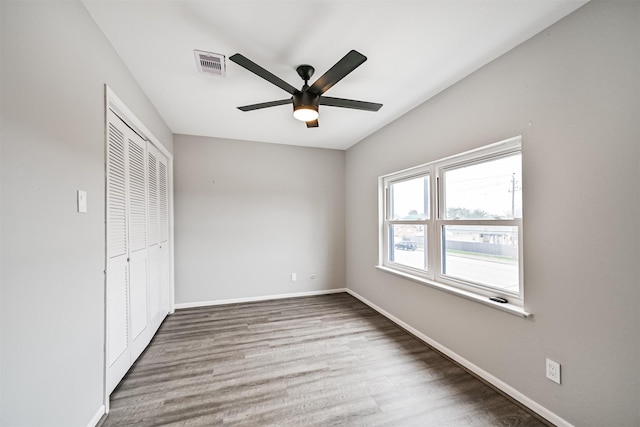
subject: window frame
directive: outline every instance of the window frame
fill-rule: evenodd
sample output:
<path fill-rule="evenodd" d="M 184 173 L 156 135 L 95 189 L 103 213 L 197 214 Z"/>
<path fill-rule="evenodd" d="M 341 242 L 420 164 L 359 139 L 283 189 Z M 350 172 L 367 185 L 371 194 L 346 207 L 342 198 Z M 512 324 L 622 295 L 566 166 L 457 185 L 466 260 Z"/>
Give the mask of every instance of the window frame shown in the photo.
<path fill-rule="evenodd" d="M 414 274 L 434 280 L 433 270 L 434 272 L 433 258 L 428 256 L 432 249 L 429 245 L 432 239 L 428 236 L 434 236 L 433 219 L 434 209 L 433 180 L 433 169 L 429 166 L 414 168 L 394 174 L 391 179 L 381 178 L 383 187 L 384 197 L 383 204 L 384 208 L 383 217 L 383 226 L 387 232 L 383 232 L 382 239 L 383 239 L 382 252 L 383 265 L 389 268 L 393 268 L 410 274 Z M 391 185 L 418 178 L 424 178 L 429 176 L 429 210 L 427 219 L 419 220 L 413 220 L 391 219 L 391 203 L 387 202 L 391 199 Z M 425 263 L 427 267 L 426 271 L 395 262 L 390 260 L 389 254 L 391 246 L 391 240 L 389 230 L 392 225 L 413 225 L 424 226 L 426 231 L 425 246 Z"/>
<path fill-rule="evenodd" d="M 445 172 L 519 154 L 522 157 L 522 136 L 517 136 L 512 138 L 442 159 L 379 177 L 379 227 L 379 259 L 378 268 L 482 303 L 525 317 L 529 315 L 524 309 L 523 240 L 523 218 L 502 219 L 446 219 L 445 214 L 446 205 L 445 196 Z M 516 227 L 518 243 L 518 294 L 507 290 L 447 275 L 442 273 L 444 225 L 483 225 Z M 390 218 L 392 205 L 390 189 L 393 184 L 429 175 L 429 209 L 428 220 L 403 220 Z M 427 233 L 425 241 L 425 254 L 427 271 L 390 261 L 391 243 L 390 228 L 394 224 L 423 225 Z M 501 297 L 508 300 L 507 304 L 491 301 L 490 297 Z"/>

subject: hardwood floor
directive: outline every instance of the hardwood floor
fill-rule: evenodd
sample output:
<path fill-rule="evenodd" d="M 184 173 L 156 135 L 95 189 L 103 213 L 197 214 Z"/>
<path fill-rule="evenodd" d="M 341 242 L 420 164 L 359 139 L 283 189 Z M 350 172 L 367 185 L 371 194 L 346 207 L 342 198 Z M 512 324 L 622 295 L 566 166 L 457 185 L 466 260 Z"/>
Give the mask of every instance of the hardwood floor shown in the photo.
<path fill-rule="evenodd" d="M 110 412 L 102 426 L 217 426 L 493 426 L 539 426 L 548 425 L 364 304 L 346 293 L 179 310 L 167 318 L 150 345 L 112 394 Z"/>

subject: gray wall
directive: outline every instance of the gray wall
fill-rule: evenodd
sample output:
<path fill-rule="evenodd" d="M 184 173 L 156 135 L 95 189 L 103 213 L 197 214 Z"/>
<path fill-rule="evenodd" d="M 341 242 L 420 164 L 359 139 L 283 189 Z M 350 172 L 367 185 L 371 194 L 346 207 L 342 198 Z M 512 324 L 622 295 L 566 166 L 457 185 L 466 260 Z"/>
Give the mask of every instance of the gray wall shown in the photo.
<path fill-rule="evenodd" d="M 15 2 L 2 0 L 1 6 L 1 109 L 1 200 L 1 346 L 0 386 L 2 394 L 0 424 L 8 426 L 86 426 L 103 402 L 104 285 L 104 83 L 108 84 L 159 140 L 171 150 L 173 136 L 80 2 Z M 78 189 L 88 191 L 88 214 L 76 214 L 76 193 Z"/>
<path fill-rule="evenodd" d="M 346 170 L 347 283 L 348 287 L 577 426 L 639 426 L 640 336 L 640 273 L 639 268 L 640 192 L 640 92 L 639 6 L 637 0 L 590 3 L 347 151 Z M 377 177 L 520 134 L 523 138 L 525 307 L 535 315 L 526 320 L 377 270 Z M 544 378 L 546 356 L 562 364 L 562 386 Z"/>
<path fill-rule="evenodd" d="M 175 179 L 175 236 L 176 304 L 315 291 L 345 287 L 344 172 L 344 151 L 309 148 L 231 140 L 176 135 L 174 159 Z M 297 273 L 298 281 L 291 282 L 291 272 Z"/>

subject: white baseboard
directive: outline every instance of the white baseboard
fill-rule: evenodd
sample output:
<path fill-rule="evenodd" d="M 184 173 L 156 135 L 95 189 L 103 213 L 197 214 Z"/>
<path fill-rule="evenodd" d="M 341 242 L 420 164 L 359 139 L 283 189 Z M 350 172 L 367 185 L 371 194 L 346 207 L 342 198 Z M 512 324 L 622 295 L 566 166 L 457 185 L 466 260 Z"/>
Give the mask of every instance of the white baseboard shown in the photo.
<path fill-rule="evenodd" d="M 332 289 L 283 294 L 259 296 L 255 297 L 236 298 L 230 299 L 183 303 L 175 304 L 175 309 L 189 308 L 229 304 L 249 302 L 253 302 L 289 298 L 311 296 L 339 293 L 347 292 L 347 288 L 338 288 L 336 289 Z"/>
<path fill-rule="evenodd" d="M 574 427 L 570 423 L 520 392 L 496 377 L 424 334 L 366 299 L 350 289 L 346 289 L 346 292 L 358 299 L 402 328 L 442 353 L 487 382 L 522 404 L 542 417 L 559 427 Z"/>
<path fill-rule="evenodd" d="M 102 417 L 105 413 L 105 406 L 101 405 L 98 409 L 94 416 L 91 419 L 87 425 L 87 427 L 95 427 L 101 419 Z"/>

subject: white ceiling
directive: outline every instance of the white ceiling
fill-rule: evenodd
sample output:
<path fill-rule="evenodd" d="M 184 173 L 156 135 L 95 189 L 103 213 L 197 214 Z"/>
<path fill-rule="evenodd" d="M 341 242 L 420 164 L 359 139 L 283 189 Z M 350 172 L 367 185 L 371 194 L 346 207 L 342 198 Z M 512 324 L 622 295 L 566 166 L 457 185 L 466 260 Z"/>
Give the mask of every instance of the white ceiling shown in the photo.
<path fill-rule="evenodd" d="M 104 33 L 173 133 L 338 149 L 346 149 L 542 30 L 584 4 L 587 0 L 484 0 L 366 1 L 360 0 L 326 1 L 245 1 L 112 1 L 83 0 L 83 4 Z M 304 123 L 293 119 L 291 104 L 243 113 L 235 107 L 291 97 L 286 92 L 227 59 L 226 78 L 198 73 L 193 52 L 194 48 L 230 56 L 239 52 L 294 86 L 301 87 L 303 83 L 294 69 L 301 64 L 311 64 L 316 70 L 310 85 L 351 49 L 361 52 L 369 59 L 328 91 L 327 96 L 354 99 L 385 104 L 379 112 L 370 112 L 325 106 L 320 107 L 319 128 L 307 129 Z"/>

